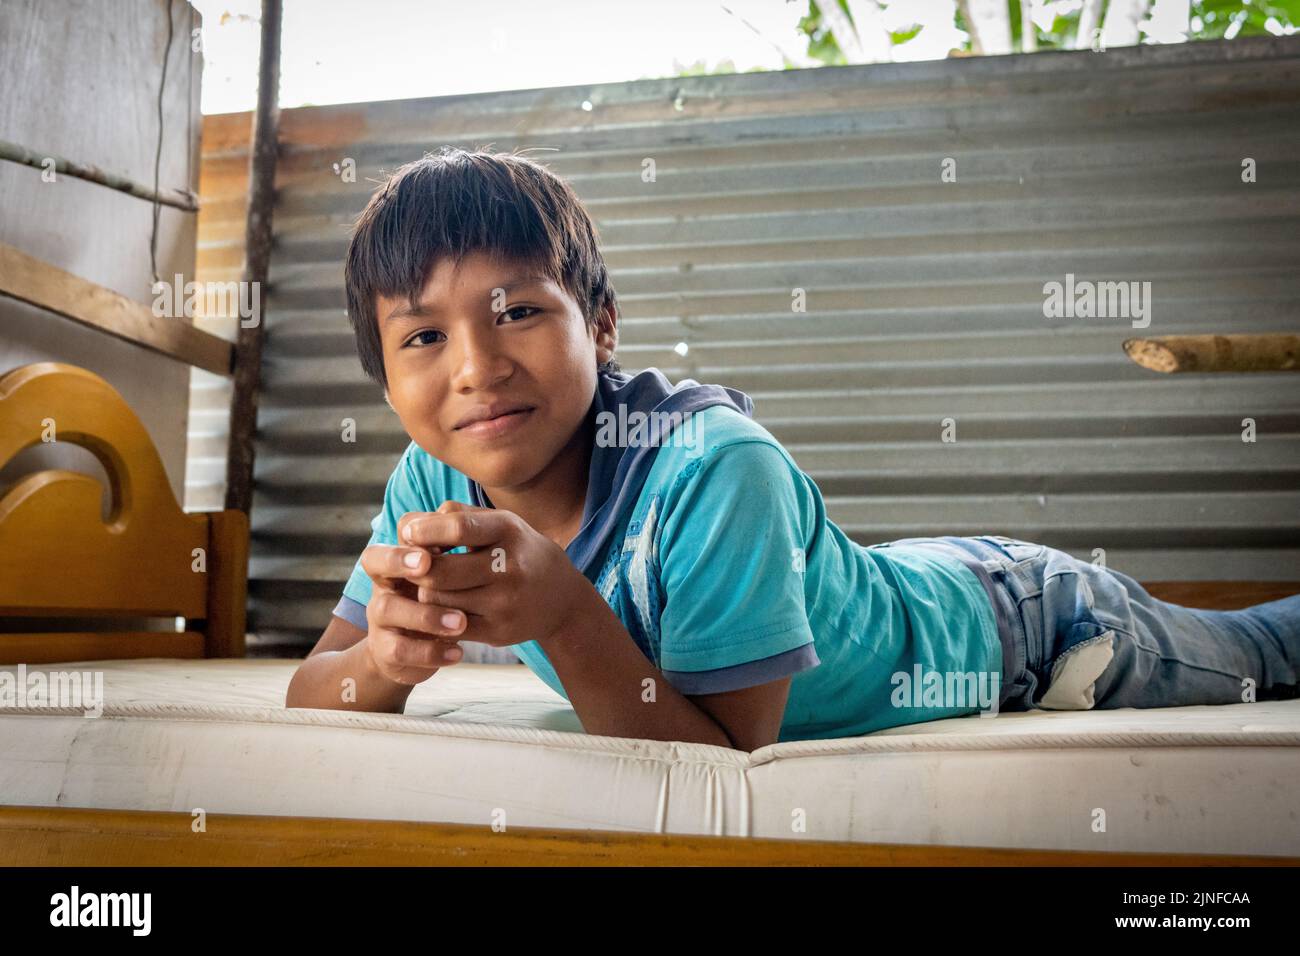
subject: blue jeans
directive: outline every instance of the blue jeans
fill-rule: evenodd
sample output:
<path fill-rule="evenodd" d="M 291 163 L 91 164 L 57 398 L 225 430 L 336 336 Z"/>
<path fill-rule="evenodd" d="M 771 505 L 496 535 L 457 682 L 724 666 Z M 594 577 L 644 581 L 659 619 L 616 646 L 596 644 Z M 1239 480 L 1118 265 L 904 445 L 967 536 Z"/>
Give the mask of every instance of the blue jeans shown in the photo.
<path fill-rule="evenodd" d="M 1117 708 L 1144 708 L 1233 703 L 1296 697 L 1300 676 L 1300 595 L 1233 611 L 1194 609 L 1155 599 L 1132 577 L 1045 546 L 996 535 L 940 538 L 976 556 L 989 571 L 1010 624 L 1013 660 L 1004 660 L 1002 710 Z"/>

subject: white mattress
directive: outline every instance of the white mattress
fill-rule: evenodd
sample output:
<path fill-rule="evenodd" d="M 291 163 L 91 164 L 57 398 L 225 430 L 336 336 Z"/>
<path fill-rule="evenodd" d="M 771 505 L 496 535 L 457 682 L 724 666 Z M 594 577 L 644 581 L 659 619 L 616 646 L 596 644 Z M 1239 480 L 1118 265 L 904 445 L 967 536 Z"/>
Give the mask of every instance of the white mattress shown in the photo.
<path fill-rule="evenodd" d="M 3 804 L 361 818 L 867 842 L 1088 850 L 1300 855 L 1300 700 L 1186 708 L 1012 714 L 934 721 L 841 740 L 775 744 L 750 754 L 712 746 L 585 735 L 572 708 L 524 667 L 460 664 L 414 689 L 405 716 L 283 708 L 284 692 L 298 660 L 149 660 L 61 664 L 47 669 L 104 671 L 105 708 L 99 719 L 73 711 L 0 709 L 0 800 Z"/>

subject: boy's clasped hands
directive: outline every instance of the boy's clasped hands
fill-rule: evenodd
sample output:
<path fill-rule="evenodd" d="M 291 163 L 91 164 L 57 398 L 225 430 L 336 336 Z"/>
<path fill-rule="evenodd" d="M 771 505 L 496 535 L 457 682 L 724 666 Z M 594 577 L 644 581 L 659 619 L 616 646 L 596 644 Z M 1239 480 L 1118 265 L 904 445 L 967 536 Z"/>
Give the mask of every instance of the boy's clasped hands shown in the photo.
<path fill-rule="evenodd" d="M 462 656 L 457 641 L 470 640 L 498 647 L 545 639 L 560 629 L 591 585 L 560 547 L 510 511 L 476 508 L 448 500 L 435 512 L 408 512 L 398 521 L 398 546 L 370 545 L 360 560 L 374 587 L 367 611 L 369 656 L 378 671 L 393 682 L 415 685 L 429 678 L 442 666 L 455 663 Z M 445 553 L 461 545 L 471 549 L 462 555 Z"/>

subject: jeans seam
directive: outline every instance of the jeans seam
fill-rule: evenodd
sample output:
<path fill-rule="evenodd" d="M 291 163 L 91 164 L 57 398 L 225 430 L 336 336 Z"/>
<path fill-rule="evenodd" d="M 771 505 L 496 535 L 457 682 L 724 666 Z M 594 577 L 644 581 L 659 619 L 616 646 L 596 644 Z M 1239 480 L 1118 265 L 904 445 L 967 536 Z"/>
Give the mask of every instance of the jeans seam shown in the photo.
<path fill-rule="evenodd" d="M 1222 676 L 1240 677 L 1242 675 L 1203 665 L 1176 657 L 1169 657 L 1156 650 L 1151 649 L 1135 642 L 1135 647 L 1155 657 L 1163 663 L 1175 663 L 1196 671 Z"/>
<path fill-rule="evenodd" d="M 990 577 L 1009 603 L 1019 623 L 1019 630 L 1024 639 L 1024 660 L 1018 659 L 1022 646 L 1014 632 L 1010 635 L 1011 645 L 1016 654 L 1012 661 L 1004 661 L 1008 686 L 1019 686 L 1019 681 L 1022 675 L 1028 672 L 1028 632 L 1022 607 L 1024 597 L 1017 595 L 1018 588 L 1013 586 L 1012 581 L 1021 582 L 1009 573 L 1013 565 L 1007 562 L 1002 567 L 989 570 Z M 1008 625 L 1012 626 L 1013 622 L 1008 619 Z"/>
<path fill-rule="evenodd" d="M 1025 638 L 1025 655 L 1024 668 L 1026 672 L 1032 672 L 1032 665 L 1030 657 L 1032 643 L 1034 639 L 1030 625 L 1031 618 L 1027 616 L 1024 607 L 1025 603 L 1038 595 L 1021 598 L 1017 603 L 1017 611 L 1020 617 L 1022 632 Z"/>

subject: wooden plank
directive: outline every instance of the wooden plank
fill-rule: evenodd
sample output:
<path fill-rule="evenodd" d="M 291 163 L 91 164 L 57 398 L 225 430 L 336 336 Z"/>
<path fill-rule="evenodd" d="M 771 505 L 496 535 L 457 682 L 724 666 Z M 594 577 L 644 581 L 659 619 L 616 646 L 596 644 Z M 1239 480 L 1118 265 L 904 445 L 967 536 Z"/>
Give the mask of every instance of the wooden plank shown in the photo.
<path fill-rule="evenodd" d="M 204 832 L 195 833 L 190 813 L 35 807 L 0 807 L 0 865 L 158 866 L 335 865 L 370 866 L 762 866 L 785 865 L 886 866 L 1297 866 L 1300 859 L 1288 857 L 1158 853 L 1128 853 L 881 844 L 657 834 L 516 827 L 496 833 L 490 827 L 399 821 L 214 814 L 206 814 Z"/>
<path fill-rule="evenodd" d="M 248 514 L 232 509 L 209 514 L 208 581 L 205 655 L 210 658 L 223 657 L 244 657 L 246 652 L 246 622 L 248 561 L 250 540 Z"/>
<path fill-rule="evenodd" d="M 196 631 L 164 632 L 105 631 L 101 632 L 46 632 L 0 633 L 0 665 L 40 665 L 67 662 L 146 658 L 172 658 L 199 659 L 204 657 L 204 635 Z"/>
<path fill-rule="evenodd" d="M 54 313 L 187 364 L 218 375 L 232 375 L 233 346 L 228 341 L 195 328 L 185 317 L 158 317 L 148 308 L 126 297 L 31 256 L 8 244 L 0 243 L 0 293 Z"/>
<path fill-rule="evenodd" d="M 1285 582 L 1271 581 L 1155 581 L 1143 583 L 1144 588 L 1153 596 L 1164 601 L 1192 608 L 1223 610 L 1233 610 L 1281 599 L 1300 593 L 1300 581 Z"/>

